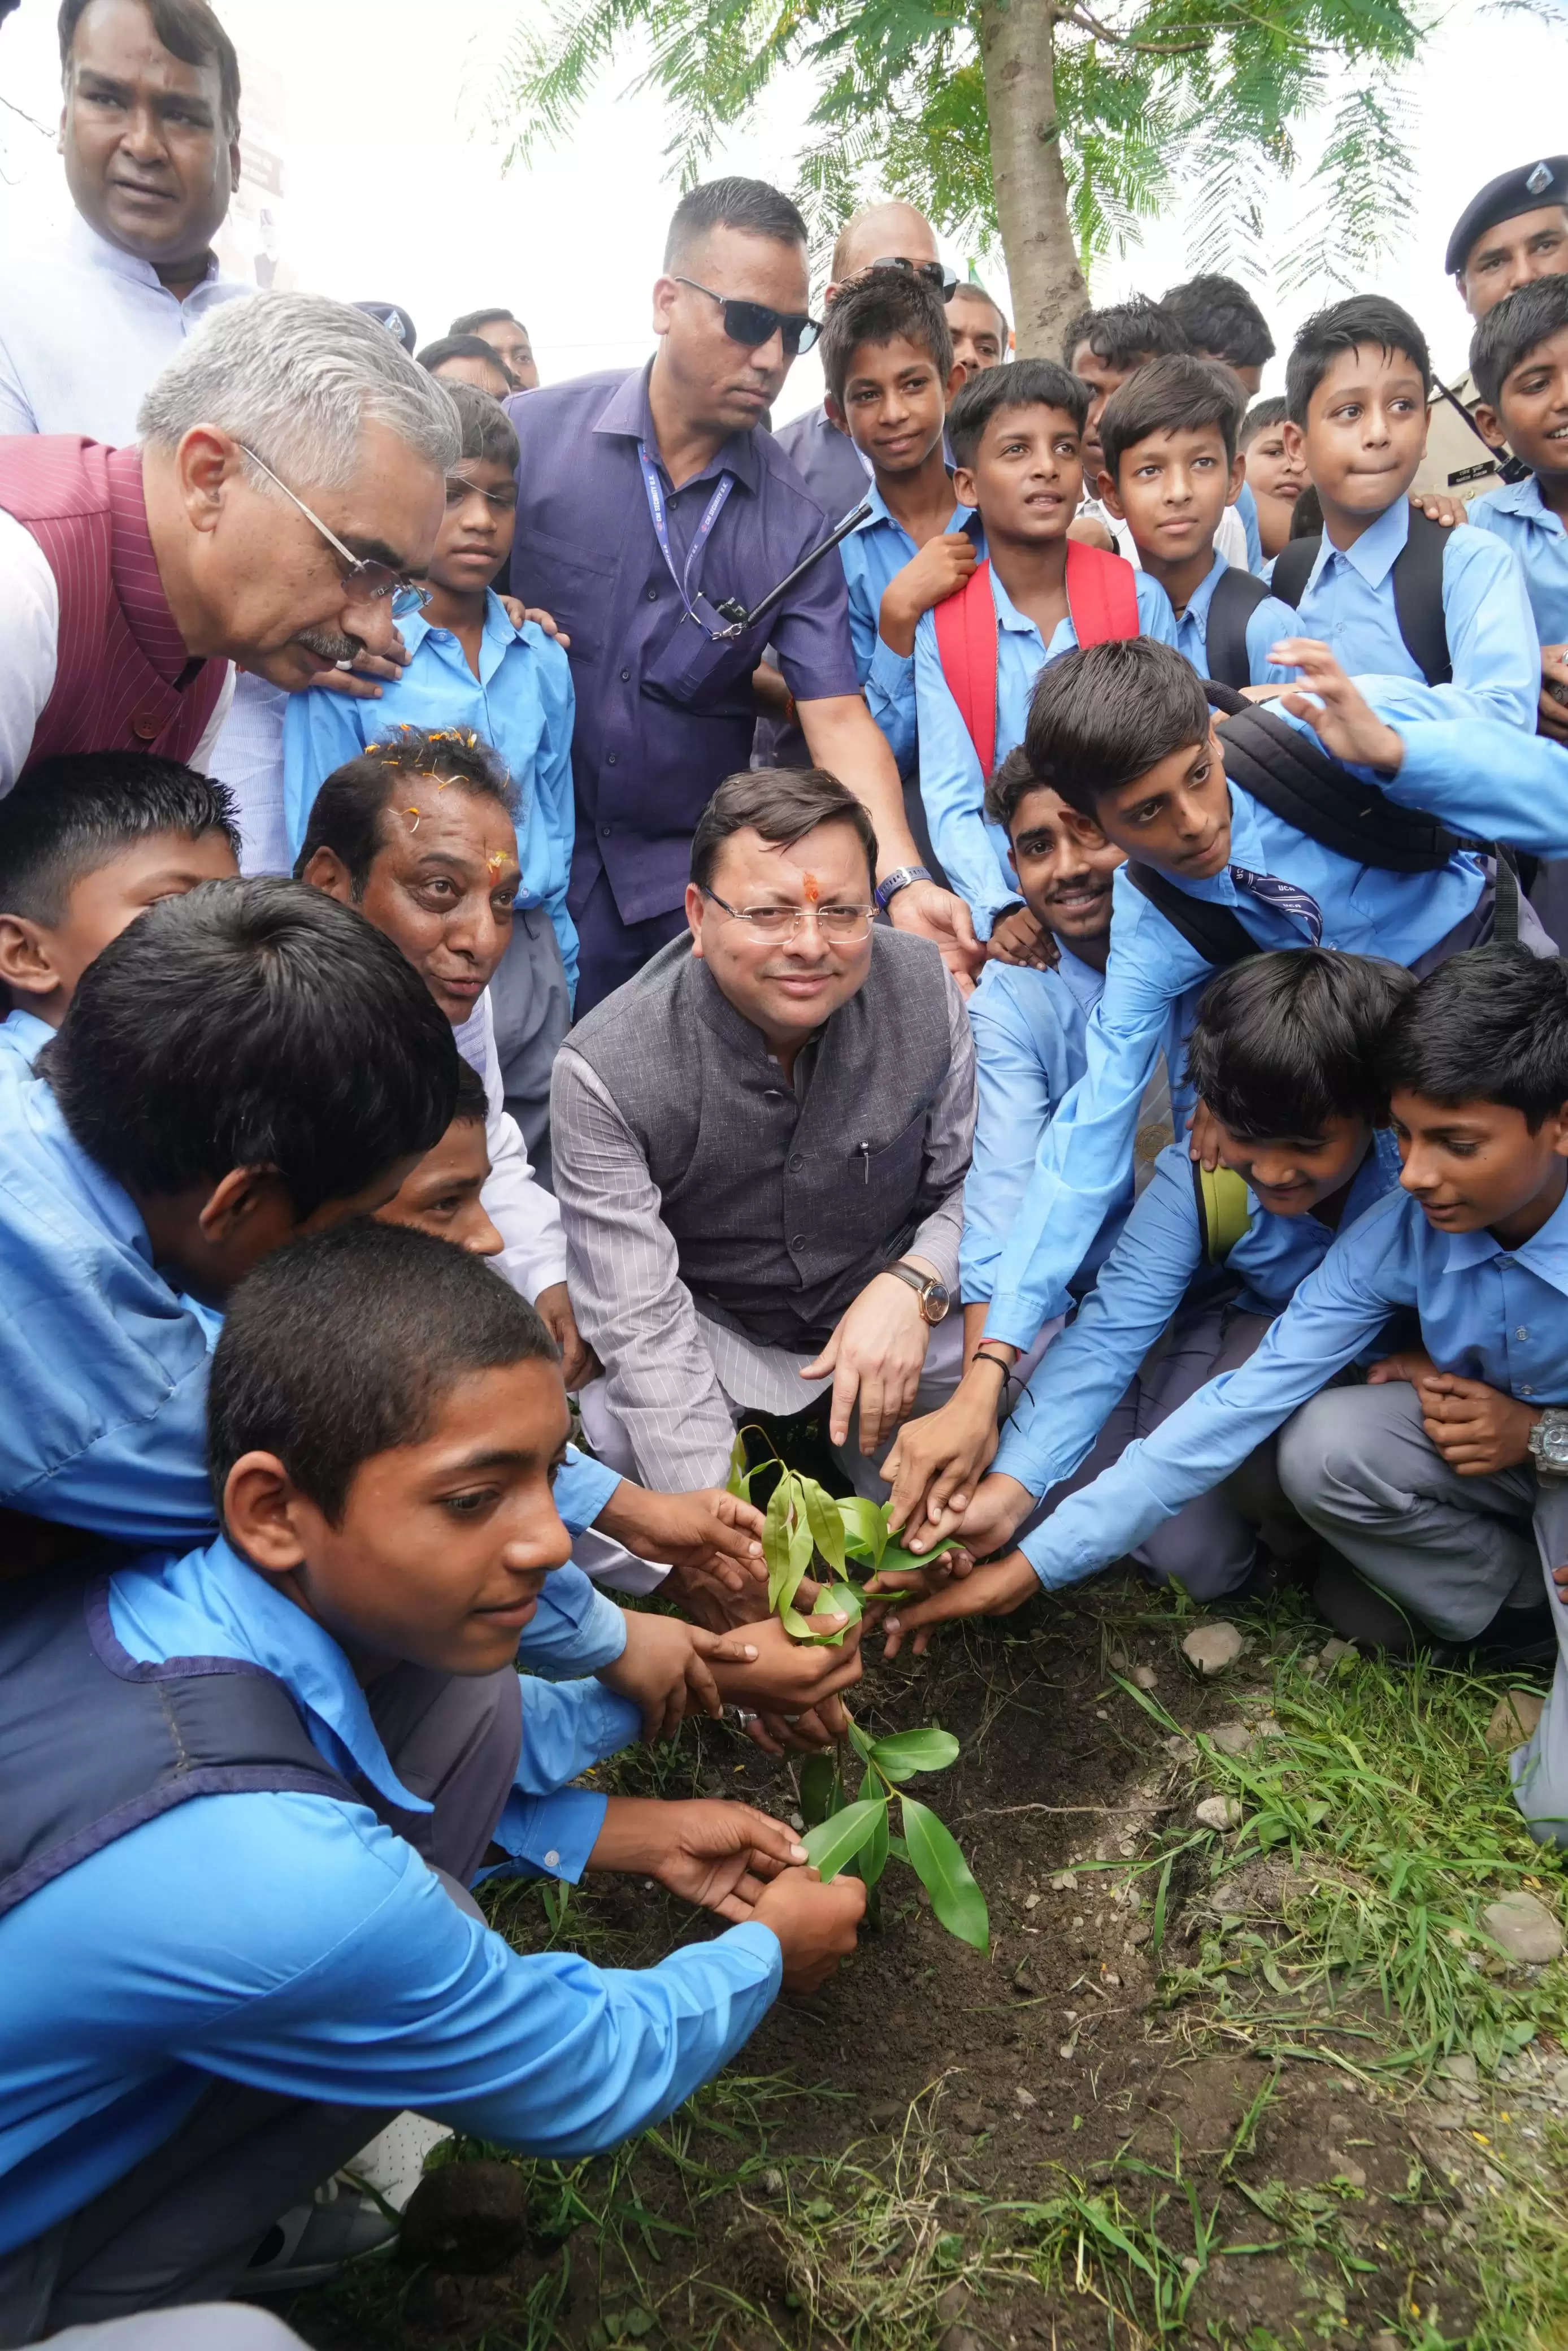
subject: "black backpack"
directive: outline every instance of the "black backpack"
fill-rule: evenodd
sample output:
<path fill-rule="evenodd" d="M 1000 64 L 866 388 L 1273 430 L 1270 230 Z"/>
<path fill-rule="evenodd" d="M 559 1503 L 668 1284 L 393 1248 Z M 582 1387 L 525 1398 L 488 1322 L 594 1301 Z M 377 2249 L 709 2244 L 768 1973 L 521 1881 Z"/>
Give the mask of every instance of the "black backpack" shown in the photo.
<path fill-rule="evenodd" d="M 1400 806 L 1325 752 L 1313 737 L 1300 731 L 1262 705 L 1252 704 L 1216 681 L 1207 686 L 1210 705 L 1227 714 L 1218 726 L 1228 778 L 1282 820 L 1351 862 L 1395 872 L 1438 872 L 1458 849 L 1490 851 L 1492 845 L 1456 834 L 1429 815 Z M 1129 860 L 1127 878 L 1204 959 L 1218 968 L 1228 968 L 1261 951 L 1232 908 L 1191 896 L 1161 871 Z M 1511 944 L 1518 938 L 1518 886 L 1511 868 L 1500 854 L 1494 937 Z"/>
<path fill-rule="evenodd" d="M 1209 603 L 1205 632 L 1205 649 L 1209 678 L 1238 691 L 1251 683 L 1246 637 L 1248 622 L 1260 604 L 1276 591 L 1249 571 L 1230 565 L 1218 580 Z"/>
<path fill-rule="evenodd" d="M 1449 530 L 1429 519 L 1421 508 L 1411 507 L 1407 541 L 1391 569 L 1398 633 L 1429 686 L 1452 682 L 1452 665 L 1443 607 L 1443 561 Z M 1289 541 L 1276 559 L 1270 591 L 1291 606 L 1298 605 L 1322 543 L 1320 535 Z"/>

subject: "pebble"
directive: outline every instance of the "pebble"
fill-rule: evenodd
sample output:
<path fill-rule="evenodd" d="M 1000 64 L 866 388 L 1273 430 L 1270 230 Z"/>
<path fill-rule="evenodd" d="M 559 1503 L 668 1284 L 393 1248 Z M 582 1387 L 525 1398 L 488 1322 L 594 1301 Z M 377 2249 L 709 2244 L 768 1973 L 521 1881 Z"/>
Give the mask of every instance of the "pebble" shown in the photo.
<path fill-rule="evenodd" d="M 1146 1665 L 1140 1665 L 1134 1670 L 1133 1679 L 1136 1687 L 1145 1691 L 1153 1691 L 1158 1687 L 1158 1676 L 1155 1668 Z"/>
<path fill-rule="evenodd" d="M 1119 1671 L 1126 1671 L 1129 1662 L 1127 1656 L 1123 1649 L 1118 1647 L 1111 1649 L 1108 1661 L 1113 1669 Z"/>
<path fill-rule="evenodd" d="M 1206 1734 L 1220 1752 L 1234 1757 L 1239 1757 L 1249 1753 L 1256 1735 L 1240 1720 L 1216 1725 Z"/>
<path fill-rule="evenodd" d="M 1015 2085 L 1012 2095 L 1015 2102 L 1020 2109 L 1026 2110 L 1036 2106 L 1038 2103 L 1036 2096 L 1021 2085 Z"/>
<path fill-rule="evenodd" d="M 1365 2189 L 1367 2176 L 1363 2166 L 1343 2154 L 1331 2151 L 1330 2159 L 1333 2169 L 1332 2176 L 1342 2179 L 1354 2189 Z"/>
<path fill-rule="evenodd" d="M 1538 1725 L 1544 1705 L 1544 1698 L 1536 1692 L 1521 1690 L 1510 1692 L 1499 1699 L 1488 1723 L 1485 1734 L 1487 1746 L 1495 1750 L 1511 1750 L 1529 1740 Z"/>
<path fill-rule="evenodd" d="M 1331 1672 L 1343 1658 L 1358 1655 L 1354 1643 L 1335 1637 L 1325 1643 L 1319 1656 L 1318 1662 L 1323 1672 Z"/>
<path fill-rule="evenodd" d="M 1025 1899 L 1023 1907 L 1028 1911 L 1032 1912 L 1040 1904 L 1041 1897 L 1039 1893 L 1035 1892 L 1029 1895 Z"/>
<path fill-rule="evenodd" d="M 1474 2055 L 1468 2052 L 1458 2052 L 1441 2061 L 1437 2069 L 1439 2079 L 1472 2094 L 1479 2091 L 1479 2068 Z"/>
<path fill-rule="evenodd" d="M 803 1832 L 805 1825 L 803 1816 L 799 1811 L 789 1813 L 789 1825 L 798 1833 Z"/>
<path fill-rule="evenodd" d="M 1238 1799 L 1217 1795 L 1201 1800 L 1195 1807 L 1195 1818 L 1205 1826 L 1223 1832 L 1232 1831 L 1240 1824 L 1244 1810 Z"/>
<path fill-rule="evenodd" d="M 1069 1870 L 1065 1870 L 1053 1875 L 1049 1882 L 1052 1891 L 1064 1892 L 1072 1890 L 1077 1882 L 1074 1873 Z"/>
<path fill-rule="evenodd" d="M 761 2173 L 760 2185 L 763 2193 L 769 2198 L 778 2198 L 785 2192 L 785 2176 L 782 2170 L 775 2167 L 769 2167 Z"/>
<path fill-rule="evenodd" d="M 1136 1947 L 1147 1943 L 1151 1938 L 1151 1928 L 1148 1923 L 1140 1921 L 1136 1923 L 1131 1928 L 1127 1938 L 1129 1945 Z"/>
<path fill-rule="evenodd" d="M 1557 1917 L 1531 1895 L 1521 1890 L 1508 1895 L 1487 1906 L 1481 1913 L 1481 1924 L 1510 1959 L 1524 1964 L 1542 1964 L 1560 1958 L 1564 1949 L 1564 1934 Z"/>
<path fill-rule="evenodd" d="M 1207 1677 L 1220 1674 L 1241 1655 L 1244 1644 L 1242 1635 L 1233 1624 L 1219 1622 L 1197 1627 L 1186 1636 L 1181 1645 L 1184 1655 L 1201 1676 Z"/>

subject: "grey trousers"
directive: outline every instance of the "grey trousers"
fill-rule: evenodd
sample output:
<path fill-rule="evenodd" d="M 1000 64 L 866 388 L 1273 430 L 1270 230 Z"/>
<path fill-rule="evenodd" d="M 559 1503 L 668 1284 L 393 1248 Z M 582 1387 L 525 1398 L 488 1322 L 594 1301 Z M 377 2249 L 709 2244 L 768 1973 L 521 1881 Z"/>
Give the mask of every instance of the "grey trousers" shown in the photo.
<path fill-rule="evenodd" d="M 543 908 L 514 908 L 511 941 L 489 985 L 497 1047 L 506 1106 L 522 1132 L 536 1180 L 552 1191 L 549 1121 L 551 1065 L 572 1017 L 567 981 L 559 942 L 548 912 Z"/>
<path fill-rule="evenodd" d="M 1280 1449 L 1281 1479 L 1300 1511 L 1376 1587 L 1447 1637 L 1464 1640 L 1480 1631 L 1500 1607 L 1537 1604 L 1543 1586 L 1552 1612 L 1559 1654 L 1552 1692 L 1534 1736 L 1510 1759 L 1516 1799 L 1537 1842 L 1568 1844 L 1568 1613 L 1552 1580 L 1552 1568 L 1568 1563 L 1568 1485 L 1538 1479 L 1528 1464 L 1483 1478 L 1461 1478 L 1447 1466 L 1424 1433 L 1416 1391 L 1405 1383 L 1325 1392 L 1301 1409 L 1282 1432 Z"/>
<path fill-rule="evenodd" d="M 172 2136 L 82 2209 L 0 2261 L 0 2347 L 26 2344 L 62 2329 L 179 2304 L 218 2300 L 243 2285 L 246 2265 L 282 2212 L 304 2201 L 392 2118 L 390 2110 L 295 2099 L 214 2076 Z M 465 1887 L 483 1859 L 514 1781 L 522 1732 L 517 1672 L 461 1678 L 404 1665 L 367 1690 L 371 1711 L 393 1767 L 406 1786 L 435 1807 L 429 1816 L 399 1812 L 369 1796 L 370 1808 L 420 1851 L 456 1901 L 475 1908 Z"/>
<path fill-rule="evenodd" d="M 1219 1599 L 1243 1583 L 1255 1563 L 1259 1531 L 1266 1532 L 1272 1551 L 1284 1556 L 1301 1543 L 1302 1532 L 1278 1482 L 1271 1439 L 1219 1486 L 1195 1499 L 1150 1535 L 1133 1555 L 1159 1583 L 1177 1582 L 1201 1603 Z M 1052 1490 L 1036 1523 L 1112 1465 L 1133 1439 L 1148 1436 L 1206 1383 L 1249 1360 L 1273 1318 L 1223 1306 L 1177 1313 L 1166 1340 L 1154 1349 L 1108 1418 L 1092 1450 L 1072 1477 Z"/>

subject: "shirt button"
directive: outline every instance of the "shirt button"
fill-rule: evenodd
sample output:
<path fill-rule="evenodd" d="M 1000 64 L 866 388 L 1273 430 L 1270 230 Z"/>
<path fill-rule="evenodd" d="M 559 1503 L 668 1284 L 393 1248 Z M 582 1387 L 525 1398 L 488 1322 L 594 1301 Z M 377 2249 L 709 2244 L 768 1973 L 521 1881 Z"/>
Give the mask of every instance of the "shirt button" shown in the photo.
<path fill-rule="evenodd" d="M 648 601 L 657 601 L 657 591 L 656 587 L 650 587 L 646 592 Z"/>
<path fill-rule="evenodd" d="M 806 1246 L 806 1236 L 799 1235 L 791 1238 L 789 1245 L 792 1250 L 798 1251 L 803 1249 Z"/>
<path fill-rule="evenodd" d="M 618 763 L 618 754 L 612 751 L 606 754 L 606 765 L 612 767 Z"/>
<path fill-rule="evenodd" d="M 632 670 L 628 667 L 623 667 L 620 673 L 621 682 L 629 682 L 632 676 Z"/>
<path fill-rule="evenodd" d="M 599 830 L 601 837 L 608 838 L 612 836 L 612 829 L 611 825 L 607 823 L 600 826 Z"/>
<path fill-rule="evenodd" d="M 1533 1392 L 1532 1386 L 1526 1385 L 1521 1388 L 1521 1395 L 1527 1397 L 1532 1395 Z"/>
<path fill-rule="evenodd" d="M 545 1853 L 544 1861 L 546 1865 L 552 1868 L 559 1865 L 560 1857 L 559 1851 L 553 1848 Z"/>
<path fill-rule="evenodd" d="M 132 719 L 131 730 L 139 741 L 150 744 L 156 739 L 161 730 L 162 722 L 157 717 L 148 715 L 141 715 Z"/>
<path fill-rule="evenodd" d="M 804 1155 L 797 1153 L 790 1155 L 788 1162 L 789 1168 L 792 1171 L 798 1171 L 804 1165 Z"/>
<path fill-rule="evenodd" d="M 1531 1335 L 1527 1327 L 1520 1326 L 1515 1329 L 1514 1335 L 1516 1340 L 1521 1342 L 1527 1341 Z"/>

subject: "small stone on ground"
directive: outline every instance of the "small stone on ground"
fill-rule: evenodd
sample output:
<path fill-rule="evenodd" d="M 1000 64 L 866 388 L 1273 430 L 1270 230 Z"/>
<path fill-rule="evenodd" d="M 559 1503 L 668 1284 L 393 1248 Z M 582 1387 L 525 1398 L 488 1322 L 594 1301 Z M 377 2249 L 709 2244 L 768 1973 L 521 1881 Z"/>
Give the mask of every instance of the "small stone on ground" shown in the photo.
<path fill-rule="evenodd" d="M 1557 1917 L 1531 1895 L 1521 1890 L 1508 1895 L 1487 1906 L 1481 1914 L 1481 1925 L 1510 1958 L 1522 1964 L 1542 1964 L 1558 1959 L 1564 1949 L 1564 1934 Z"/>
<path fill-rule="evenodd" d="M 1243 1816 L 1242 1806 L 1237 1799 L 1217 1795 L 1201 1800 L 1195 1807 L 1195 1816 L 1203 1825 L 1228 1833 L 1239 1826 Z"/>
<path fill-rule="evenodd" d="M 1498 1700 L 1488 1724 L 1485 1735 L 1488 1746 L 1495 1750 L 1511 1750 L 1528 1740 L 1537 1728 L 1544 1705 L 1544 1698 L 1536 1692 L 1518 1690 L 1509 1692 Z"/>
<path fill-rule="evenodd" d="M 1184 1638 L 1181 1646 L 1189 1662 L 1201 1676 L 1207 1677 L 1220 1674 L 1239 1656 L 1243 1648 L 1243 1636 L 1235 1625 L 1225 1621 L 1197 1627 Z"/>

